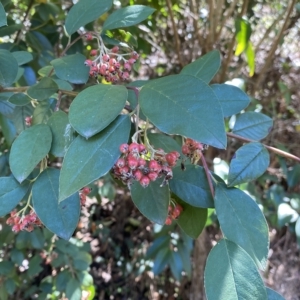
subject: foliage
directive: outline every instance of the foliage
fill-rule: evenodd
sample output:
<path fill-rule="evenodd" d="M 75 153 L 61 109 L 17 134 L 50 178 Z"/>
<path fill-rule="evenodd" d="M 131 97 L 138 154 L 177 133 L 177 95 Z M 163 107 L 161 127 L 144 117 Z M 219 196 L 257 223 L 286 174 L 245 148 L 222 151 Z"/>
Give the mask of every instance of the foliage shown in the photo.
<path fill-rule="evenodd" d="M 19 43 L 0 44 L 0 64 L 1 130 L 7 147 L 2 149 L 2 158 L 9 157 L 3 164 L 0 182 L 0 211 L 2 216 L 10 213 L 7 223 L 18 233 L 11 259 L 1 258 L 1 279 L 4 283 L 0 291 L 1 298 L 6 299 L 19 288 L 24 297 L 33 296 L 55 298 L 64 294 L 68 299 L 81 299 L 82 291 L 87 291 L 89 299 L 93 299 L 95 292 L 93 280 L 87 271 L 91 262 L 87 246 L 72 238 L 80 217 L 80 210 L 88 193 L 87 186 L 110 173 L 121 187 L 129 189 L 134 203 L 141 213 L 154 223 L 170 225 L 163 228 L 148 251 L 148 257 L 154 259 L 153 272 L 158 275 L 169 264 L 174 277 L 179 281 L 183 271 L 190 275 L 189 255 L 192 247 L 190 238 L 198 238 L 208 220 L 209 210 L 214 208 L 223 236 L 210 252 L 205 269 L 205 287 L 208 300 L 221 299 L 230 295 L 230 299 L 269 299 L 277 294 L 265 287 L 259 271 L 265 269 L 269 248 L 268 224 L 257 202 L 236 186 L 253 181 L 264 174 L 269 164 L 269 149 L 259 141 L 269 134 L 273 123 L 271 118 L 259 112 L 244 112 L 251 100 L 241 89 L 227 84 L 210 84 L 221 65 L 220 51 L 214 50 L 184 67 L 179 74 L 141 82 L 127 83 L 130 73 L 137 69 L 139 55 L 132 49 L 132 38 L 119 40 L 119 28 L 126 28 L 139 24 L 154 13 L 155 9 L 142 5 L 133 5 L 112 11 L 112 0 L 94 1 L 80 0 L 66 13 L 53 3 L 41 3 L 36 6 L 36 14 L 31 27 Z M 228 118 L 234 115 L 236 119 L 230 135 L 249 143 L 237 149 L 230 163 L 227 183 L 208 169 L 204 154 L 208 147 L 227 149 Z M 48 276 L 27 291 L 19 287 L 24 280 L 39 273 L 42 260 L 34 251 L 29 258 L 29 268 L 19 279 L 15 264 L 21 268 L 26 255 L 22 252 L 26 244 L 41 252 L 43 258 L 49 257 L 48 263 L 56 276 Z M 245 51 L 251 75 L 254 71 L 250 24 L 242 19 L 236 21 L 237 56 Z M 278 226 L 298 220 L 295 229 L 299 237 L 299 215 L 285 203 L 278 203 Z M 287 173 L 290 187 L 295 184 L 300 170 L 296 167 Z M 2 242 L 5 247 L 12 235 L 5 226 L 7 232 L 1 232 Z M 0 17 L 11 9 L 9 3 L 0 7 Z M 178 226 L 182 229 L 180 236 L 167 233 Z M 54 48 L 54 44 L 65 45 L 59 55 Z M 102 21 L 94 33 L 91 23 Z M 59 24 L 53 23 L 53 17 L 59 17 Z M 0 25 L 4 26 L 11 21 L 6 19 Z M 88 54 L 83 45 L 93 50 Z M 60 28 L 64 23 L 64 33 Z"/>

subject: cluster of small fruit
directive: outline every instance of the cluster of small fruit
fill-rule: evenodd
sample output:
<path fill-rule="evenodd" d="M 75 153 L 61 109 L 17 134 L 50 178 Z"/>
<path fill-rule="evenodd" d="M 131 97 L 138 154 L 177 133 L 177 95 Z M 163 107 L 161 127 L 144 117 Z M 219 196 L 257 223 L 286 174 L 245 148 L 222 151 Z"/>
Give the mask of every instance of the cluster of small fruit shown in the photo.
<path fill-rule="evenodd" d="M 89 40 L 93 39 L 94 37 L 98 39 L 99 49 L 92 49 L 89 55 L 95 59 L 88 59 L 85 61 L 85 65 L 90 67 L 90 76 L 96 77 L 100 75 L 104 77 L 107 82 L 115 83 L 129 79 L 130 73 L 133 67 L 133 65 L 139 57 L 138 53 L 134 51 L 130 53 L 119 53 L 120 49 L 118 46 L 114 46 L 111 50 L 105 47 L 102 40 L 99 40 L 99 36 L 95 36 L 91 33 L 86 33 L 86 39 Z M 124 58 L 129 55 L 129 59 Z"/>
<path fill-rule="evenodd" d="M 186 138 L 185 142 L 182 146 L 182 153 L 192 160 L 190 161 L 195 164 L 200 160 L 202 155 L 202 151 L 205 149 L 206 145 L 196 141 L 189 138 Z"/>
<path fill-rule="evenodd" d="M 79 193 L 80 197 L 80 202 L 82 206 L 84 206 L 86 202 L 86 197 L 91 191 L 91 189 L 89 187 L 85 187 L 81 189 Z"/>
<path fill-rule="evenodd" d="M 147 159 L 147 150 L 144 144 L 139 144 L 134 142 L 129 145 L 127 144 L 122 144 L 120 147 L 120 151 L 122 155 L 117 161 L 112 168 L 112 172 L 116 179 L 120 179 L 125 185 L 126 183 L 129 187 L 134 181 L 138 181 L 144 188 L 148 186 L 152 180 L 153 182 L 158 178 L 164 177 L 162 185 L 166 183 L 173 176 L 172 169 L 175 165 L 180 156 L 179 152 L 173 151 L 167 154 L 161 149 L 156 150 L 154 154 L 152 159 Z"/>
<path fill-rule="evenodd" d="M 165 220 L 165 225 L 171 225 L 173 220 L 177 219 L 180 215 L 183 210 L 182 206 L 178 204 L 173 205 L 169 205 L 168 210 L 168 215 L 166 221 Z"/>
<path fill-rule="evenodd" d="M 36 226 L 41 226 L 42 224 L 40 220 L 36 214 L 32 209 L 29 214 L 20 217 L 15 209 L 10 213 L 10 217 L 7 219 L 6 224 L 12 226 L 12 231 L 17 232 L 24 230 L 28 231 L 29 232 L 33 231 L 35 225 Z"/>

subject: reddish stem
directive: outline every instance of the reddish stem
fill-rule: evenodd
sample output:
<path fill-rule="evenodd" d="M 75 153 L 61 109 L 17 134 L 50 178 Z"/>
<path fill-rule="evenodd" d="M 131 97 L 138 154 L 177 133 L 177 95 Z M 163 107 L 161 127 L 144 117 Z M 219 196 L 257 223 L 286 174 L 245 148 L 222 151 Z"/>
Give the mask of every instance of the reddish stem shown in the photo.
<path fill-rule="evenodd" d="M 208 182 L 213 199 L 214 197 L 214 189 L 210 173 L 204 156 L 202 153 L 201 158 L 201 159 L 205 172 Z"/>

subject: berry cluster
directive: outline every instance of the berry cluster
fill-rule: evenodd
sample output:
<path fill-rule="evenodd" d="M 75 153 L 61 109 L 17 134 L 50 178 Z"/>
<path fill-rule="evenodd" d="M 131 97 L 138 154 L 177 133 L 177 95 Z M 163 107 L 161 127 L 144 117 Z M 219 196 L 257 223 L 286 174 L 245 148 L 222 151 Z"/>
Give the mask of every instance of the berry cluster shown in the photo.
<path fill-rule="evenodd" d="M 168 210 L 168 216 L 165 222 L 166 225 L 171 225 L 173 220 L 178 218 L 183 210 L 182 206 L 181 206 L 178 204 L 173 205 L 175 206 L 169 205 Z"/>
<path fill-rule="evenodd" d="M 16 210 L 13 210 L 10 214 L 10 216 L 5 223 L 12 226 L 12 231 L 17 232 L 24 230 L 28 231 L 29 232 L 33 231 L 35 225 L 36 226 L 41 226 L 42 224 L 40 220 L 36 214 L 32 209 L 30 213 L 21 217 L 18 215 Z"/>
<path fill-rule="evenodd" d="M 172 167 L 174 167 L 180 155 L 178 152 L 174 151 L 166 154 L 163 150 L 160 149 L 155 152 L 152 159 L 148 160 L 146 155 L 148 151 L 144 145 L 133 142 L 129 145 L 127 144 L 122 144 L 120 147 L 120 151 L 122 155 L 117 161 L 113 167 L 112 172 L 116 178 L 121 180 L 121 181 L 129 186 L 134 181 L 138 181 L 144 188 L 148 186 L 151 181 L 155 181 L 156 179 L 164 176 L 163 184 L 167 183 L 168 180 L 172 178 L 173 174 L 172 171 Z"/>
<path fill-rule="evenodd" d="M 91 33 L 86 33 L 86 39 L 90 41 L 94 37 L 98 39 L 100 45 L 99 49 L 92 49 L 90 52 L 90 56 L 95 58 L 93 60 L 89 59 L 85 60 L 85 65 L 90 67 L 90 76 L 96 77 L 100 75 L 104 77 L 107 82 L 115 83 L 119 81 L 123 81 L 129 79 L 130 72 L 132 69 L 133 65 L 140 56 L 134 51 L 130 53 L 119 53 L 119 46 L 114 46 L 111 50 L 105 47 L 102 40 L 99 40 L 99 36 L 95 36 Z M 125 59 L 125 56 L 130 56 L 129 59 Z"/>
<path fill-rule="evenodd" d="M 79 194 L 80 196 L 80 202 L 82 206 L 84 206 L 86 202 L 86 197 L 90 192 L 91 191 L 89 187 L 86 187 L 82 188 Z"/>
<path fill-rule="evenodd" d="M 182 153 L 191 159 L 192 163 L 196 164 L 201 158 L 202 154 L 202 151 L 206 148 L 204 147 L 206 146 L 201 143 L 196 141 L 189 138 L 186 138 L 185 142 L 182 146 Z"/>

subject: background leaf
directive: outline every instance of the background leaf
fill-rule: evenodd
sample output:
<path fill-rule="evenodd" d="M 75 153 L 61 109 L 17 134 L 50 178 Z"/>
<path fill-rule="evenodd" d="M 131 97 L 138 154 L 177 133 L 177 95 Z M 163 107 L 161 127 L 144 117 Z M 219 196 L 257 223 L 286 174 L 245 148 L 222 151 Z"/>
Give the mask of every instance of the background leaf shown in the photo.
<path fill-rule="evenodd" d="M 53 113 L 49 119 L 47 123 L 49 126 L 51 130 L 52 134 L 52 143 L 50 151 L 50 153 L 57 157 L 64 157 L 65 153 L 73 140 L 73 136 L 74 132 L 72 129 L 71 125 L 69 124 L 68 117 L 63 111 L 58 111 L 54 113 Z"/>
<path fill-rule="evenodd" d="M 268 150 L 260 143 L 254 143 L 246 144 L 238 149 L 234 155 L 230 163 L 228 178 L 228 186 L 234 186 L 238 184 L 250 181 L 259 177 L 265 172 L 268 167 L 270 162 L 270 158 Z"/>
<path fill-rule="evenodd" d="M 173 169 L 173 178 L 169 182 L 170 190 L 177 195 L 180 199 L 194 207 L 210 208 L 214 208 L 214 203 L 207 180 L 204 169 L 201 167 L 193 165 L 187 165 L 185 171 L 181 171 L 181 167 L 177 167 Z"/>
<path fill-rule="evenodd" d="M 12 146 L 9 158 L 10 167 L 12 172 L 15 177 L 20 183 L 24 181 L 33 170 L 40 161 L 47 155 L 49 151 L 51 146 L 52 136 L 49 126 L 42 124 L 31 127 L 21 133 L 14 142 Z"/>
<path fill-rule="evenodd" d="M 251 257 L 240 247 L 234 243 L 226 239 L 222 239 L 214 246 L 209 255 L 206 264 L 204 276 L 206 296 L 207 296 L 207 300 L 221 300 L 228 299 L 232 300 L 247 299 L 254 299 L 267 300 L 267 296 L 263 281 Z"/>
<path fill-rule="evenodd" d="M 160 79 L 154 80 L 144 85 L 141 89 L 139 96 L 140 105 L 143 112 L 158 129 L 169 134 L 179 134 L 219 148 L 226 148 L 226 139 L 222 109 L 217 98 L 210 87 L 203 81 L 193 76 L 187 75 L 172 75 Z"/>
<path fill-rule="evenodd" d="M 15 58 L 17 61 L 19 66 L 27 63 L 33 60 L 33 56 L 30 52 L 24 51 L 16 51 L 11 53 Z"/>
<path fill-rule="evenodd" d="M 43 77 L 38 83 L 32 86 L 27 90 L 27 94 L 32 98 L 39 100 L 39 101 L 47 99 L 51 96 L 56 92 L 57 92 L 58 88 L 57 84 L 49 77 Z"/>
<path fill-rule="evenodd" d="M 38 104 L 35 108 L 33 112 L 32 119 L 32 125 L 47 123 L 47 122 L 49 118 L 52 114 L 52 101 L 50 98 L 49 100 L 41 101 Z"/>
<path fill-rule="evenodd" d="M 14 56 L 9 52 L 10 51 L 0 49 L 0 86 L 4 87 L 8 87 L 12 85 L 14 82 L 17 76 L 18 70 L 18 63 Z"/>
<path fill-rule="evenodd" d="M 101 132 L 88 140 L 80 136 L 79 136 L 72 142 L 65 155 L 61 171 L 60 180 L 60 193 L 59 200 L 61 201 L 83 187 L 104 175 L 110 170 L 120 155 L 119 148 L 120 145 L 128 141 L 130 129 L 130 121 L 128 116 L 119 116 L 117 119 Z"/>
<path fill-rule="evenodd" d="M 222 108 L 224 117 L 228 117 L 238 113 L 249 105 L 250 101 L 250 100 L 249 96 L 240 89 L 239 88 L 232 85 L 226 84 L 212 84 L 211 87 L 219 100 L 219 102 Z"/>
<path fill-rule="evenodd" d="M 71 35 L 75 32 L 81 27 L 97 19 L 112 7 L 112 0 L 82 0 L 76 3 L 70 10 L 66 18 L 65 25 L 66 30 L 69 35 Z"/>
<path fill-rule="evenodd" d="M 265 269 L 269 247 L 269 239 L 268 226 L 264 216 L 259 207 L 253 199 L 241 190 L 233 188 L 227 188 L 225 184 L 218 183 L 215 192 L 215 203 L 217 216 L 223 233 L 225 237 L 242 247 L 253 259 L 260 269 Z"/>
<path fill-rule="evenodd" d="M 59 175 L 60 171 L 52 168 L 48 168 L 41 173 L 33 185 L 32 190 L 32 197 L 34 209 L 43 224 L 51 231 L 60 237 L 67 240 L 71 237 L 78 223 L 80 214 L 80 203 L 79 194 L 77 193 L 69 197 L 62 203 L 58 203 Z"/>
<path fill-rule="evenodd" d="M 248 138 L 255 140 L 260 140 L 267 136 L 271 130 L 273 125 L 273 120 L 267 116 L 263 114 L 255 112 L 245 112 L 247 113 L 240 114 L 237 118 L 232 131 L 235 134 Z"/>
<path fill-rule="evenodd" d="M 77 54 L 69 55 L 61 58 L 55 59 L 51 61 L 51 65 L 54 67 L 55 73 L 57 77 L 68 82 L 76 84 L 85 84 L 87 81 L 89 77 L 89 69 L 84 63 L 86 59 L 87 58 L 83 55 L 78 53 Z M 83 2 L 86 0 L 78 2 L 78 3 Z M 96 1 L 100 4 L 102 2 Z M 93 2 L 92 0 L 90 1 Z"/>
<path fill-rule="evenodd" d="M 110 124 L 120 113 L 124 107 L 128 96 L 127 90 L 124 86 L 118 85 L 109 85 L 99 84 L 87 88 L 77 95 L 70 106 L 69 115 L 70 124 L 78 133 L 86 138 L 89 138 L 102 130 Z"/>
<path fill-rule="evenodd" d="M 9 117 L 9 118 L 13 123 L 15 127 L 18 134 L 20 133 L 27 128 L 26 124 L 25 123 L 25 118 L 31 116 L 33 112 L 33 108 L 31 104 L 27 104 L 29 105 L 21 106 L 16 106 L 13 111 L 13 112 Z"/>
<path fill-rule="evenodd" d="M 160 133 L 147 133 L 147 136 L 149 140 L 151 145 L 156 149 L 160 148 L 164 150 L 167 154 L 167 152 L 176 151 L 182 154 L 181 150 L 181 146 L 171 137 L 167 135 Z"/>
<path fill-rule="evenodd" d="M 267 287 L 266 288 L 268 298 L 266 299 L 271 300 L 285 300 L 284 297 L 275 291 Z"/>
<path fill-rule="evenodd" d="M 111 30 L 113 29 L 127 27 L 135 25 L 146 19 L 149 16 L 155 11 L 155 9 L 142 5 L 131 5 L 114 11 L 113 13 L 108 16 L 103 25 L 102 30 Z"/>
<path fill-rule="evenodd" d="M 134 182 L 131 186 L 131 190 L 130 188 L 132 200 L 141 213 L 146 217 L 153 222 L 163 225 L 167 217 L 168 212 L 168 208 L 170 197 L 169 189 L 167 185 L 160 187 L 162 180 L 156 180 L 155 182 L 151 182 L 148 187 L 144 188 L 137 182 Z"/>
<path fill-rule="evenodd" d="M 26 105 L 30 103 L 31 99 L 27 94 L 23 93 L 15 93 L 9 98 L 9 102 L 17 106 L 22 106 Z"/>
<path fill-rule="evenodd" d="M 1 2 L 0 3 L 0 27 L 2 26 L 6 26 L 7 24 L 6 12 L 5 11 L 3 6 Z"/>
<path fill-rule="evenodd" d="M 206 83 L 209 83 L 218 71 L 221 65 L 221 61 L 220 54 L 218 50 L 213 50 L 191 63 L 186 66 L 182 69 L 181 74 L 192 75 L 202 80 Z"/>
<path fill-rule="evenodd" d="M 237 46 L 236 48 L 235 55 L 237 56 L 239 55 L 246 50 L 251 34 L 251 28 L 250 23 L 246 20 L 241 18 L 237 18 L 235 21 L 236 35 Z"/>
<path fill-rule="evenodd" d="M 20 184 L 12 177 L 0 177 L 0 216 L 2 217 L 10 212 L 15 208 L 25 195 L 26 194 L 29 187 L 28 183 Z"/>

